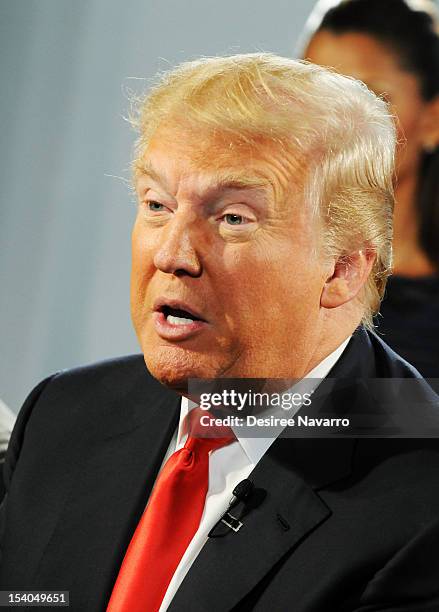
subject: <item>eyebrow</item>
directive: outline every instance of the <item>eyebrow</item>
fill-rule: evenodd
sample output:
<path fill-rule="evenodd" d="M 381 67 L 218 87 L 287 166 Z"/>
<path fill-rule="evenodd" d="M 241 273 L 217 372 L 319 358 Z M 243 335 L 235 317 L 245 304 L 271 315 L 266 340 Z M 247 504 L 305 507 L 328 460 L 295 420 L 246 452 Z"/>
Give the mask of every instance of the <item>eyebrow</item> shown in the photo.
<path fill-rule="evenodd" d="M 215 185 L 215 189 L 238 189 L 264 188 L 270 185 L 269 181 L 262 179 L 262 177 L 252 176 L 242 172 L 223 172 L 219 171 L 216 175 Z"/>
<path fill-rule="evenodd" d="M 209 191 L 217 191 L 229 189 L 241 190 L 250 189 L 262 189 L 267 187 L 271 187 L 271 183 L 267 180 L 254 175 L 253 176 L 243 171 L 218 170 L 214 172 L 215 182 Z M 141 169 L 141 176 L 147 176 L 156 182 L 165 185 L 166 183 L 165 177 L 151 165 L 147 160 Z"/>
<path fill-rule="evenodd" d="M 164 183 L 164 177 L 160 175 L 160 173 L 155 170 L 151 164 L 147 160 L 140 168 L 139 166 L 140 173 L 140 177 L 146 176 L 159 183 Z"/>

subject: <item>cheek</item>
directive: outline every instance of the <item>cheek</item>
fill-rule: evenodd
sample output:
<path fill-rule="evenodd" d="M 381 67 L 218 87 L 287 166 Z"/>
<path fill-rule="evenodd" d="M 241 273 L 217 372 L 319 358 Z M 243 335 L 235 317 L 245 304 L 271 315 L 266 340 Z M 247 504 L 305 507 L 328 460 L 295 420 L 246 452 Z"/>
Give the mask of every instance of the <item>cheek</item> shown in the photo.
<path fill-rule="evenodd" d="M 297 249 L 290 242 L 286 243 L 279 240 L 268 248 L 259 247 L 245 253 L 226 253 L 223 268 L 226 272 L 218 283 L 221 288 L 225 313 L 233 320 L 240 320 L 242 326 L 249 329 L 255 326 L 268 331 L 272 325 L 278 330 L 282 328 L 279 324 L 279 318 L 284 318 L 287 312 L 293 322 L 303 323 L 303 319 L 309 315 L 314 305 L 317 313 L 320 297 L 322 280 L 318 274 L 314 275 L 309 271 L 316 263 L 306 247 Z"/>
<path fill-rule="evenodd" d="M 152 271 L 153 265 L 153 251 L 151 238 L 147 235 L 142 227 L 141 221 L 137 219 L 134 225 L 131 238 L 132 264 L 132 279 L 136 284 L 140 284 Z"/>
<path fill-rule="evenodd" d="M 132 231 L 132 252 L 131 275 L 131 303 L 133 318 L 143 305 L 145 298 L 146 289 L 153 274 L 153 255 L 150 242 L 144 234 L 137 220 Z"/>
<path fill-rule="evenodd" d="M 397 135 L 399 146 L 397 150 L 400 156 L 413 158 L 420 149 L 421 145 L 420 139 L 421 125 L 423 113 L 423 103 L 407 100 L 406 102 L 402 101 L 395 105 L 394 111 L 398 118 L 396 123 L 397 127 Z"/>
<path fill-rule="evenodd" d="M 412 145 L 419 127 L 419 121 L 418 117 L 414 116 L 413 113 L 406 109 L 401 109 L 398 111 L 397 132 L 398 140 L 407 140 L 407 146 Z"/>

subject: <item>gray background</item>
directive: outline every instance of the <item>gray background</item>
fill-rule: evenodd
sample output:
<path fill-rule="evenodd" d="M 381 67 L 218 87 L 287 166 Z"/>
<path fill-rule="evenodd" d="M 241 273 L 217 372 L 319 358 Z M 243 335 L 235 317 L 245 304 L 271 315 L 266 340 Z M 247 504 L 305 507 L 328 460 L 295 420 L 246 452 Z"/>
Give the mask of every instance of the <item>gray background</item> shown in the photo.
<path fill-rule="evenodd" d="M 154 74 L 184 60 L 200 56 L 241 52 L 268 51 L 294 56 L 295 42 L 315 1 L 309 0 L 0 0 L 0 60 L 1 82 L 0 117 L 1 124 L 0 203 L 0 396 L 16 413 L 28 392 L 41 378 L 57 370 L 139 350 L 130 322 L 129 307 L 130 231 L 136 206 L 129 188 L 129 165 L 134 135 L 123 117 L 129 110 L 127 90 L 143 91 Z"/>

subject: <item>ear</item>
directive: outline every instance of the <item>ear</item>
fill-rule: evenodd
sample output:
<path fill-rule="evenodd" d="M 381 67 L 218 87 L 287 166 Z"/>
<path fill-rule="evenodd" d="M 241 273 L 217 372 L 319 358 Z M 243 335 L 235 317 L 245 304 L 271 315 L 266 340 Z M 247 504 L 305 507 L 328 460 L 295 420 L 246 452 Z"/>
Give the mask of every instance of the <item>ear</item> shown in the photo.
<path fill-rule="evenodd" d="M 349 255 L 342 256 L 334 262 L 331 272 L 324 285 L 321 296 L 321 306 L 325 308 L 335 308 L 354 299 L 365 284 L 370 273 L 376 256 L 374 250 L 365 248 L 354 252 Z"/>
<path fill-rule="evenodd" d="M 427 103 L 423 116 L 421 127 L 421 140 L 423 147 L 426 152 L 431 152 L 439 146 L 439 94 Z"/>

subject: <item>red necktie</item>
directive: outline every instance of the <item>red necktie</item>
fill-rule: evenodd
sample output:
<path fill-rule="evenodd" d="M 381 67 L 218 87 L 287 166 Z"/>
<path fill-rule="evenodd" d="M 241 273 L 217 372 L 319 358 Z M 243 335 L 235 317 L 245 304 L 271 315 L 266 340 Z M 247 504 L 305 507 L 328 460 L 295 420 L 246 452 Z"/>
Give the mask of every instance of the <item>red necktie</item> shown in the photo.
<path fill-rule="evenodd" d="M 190 424 L 190 434 L 183 448 L 173 453 L 167 461 L 159 475 L 148 503 L 129 545 L 123 561 L 106 612 L 154 612 L 158 611 L 170 582 L 181 559 L 199 526 L 203 511 L 208 487 L 209 452 L 228 444 L 233 440 L 233 434 L 229 428 L 213 431 L 210 427 L 203 435 L 199 422 L 199 416 L 206 413 L 196 409 L 189 412 Z M 223 437 L 198 437 L 201 435 L 218 436 Z"/>

